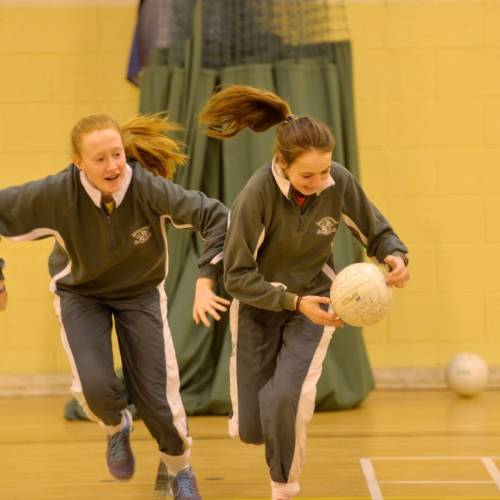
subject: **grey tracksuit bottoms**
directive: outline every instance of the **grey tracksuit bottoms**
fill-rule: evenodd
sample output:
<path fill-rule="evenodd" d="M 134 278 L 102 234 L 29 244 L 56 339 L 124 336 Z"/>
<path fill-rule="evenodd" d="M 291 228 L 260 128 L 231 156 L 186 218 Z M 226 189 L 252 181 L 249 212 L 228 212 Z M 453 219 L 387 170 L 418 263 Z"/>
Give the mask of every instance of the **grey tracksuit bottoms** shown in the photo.
<path fill-rule="evenodd" d="M 172 457 L 186 456 L 187 463 L 191 439 L 188 432 L 186 414 L 180 397 L 178 367 L 171 336 L 167 321 L 166 298 L 162 285 L 156 289 L 127 299 L 102 299 L 59 290 L 56 295 L 55 306 L 62 326 L 61 336 L 73 373 L 72 391 L 90 418 L 106 426 L 117 426 L 121 420 L 121 414 L 130 400 L 135 404 L 145 424 L 157 442 L 162 453 Z M 119 346 L 125 384 L 115 376 L 111 336 L 113 319 Z"/>
<path fill-rule="evenodd" d="M 314 412 L 316 389 L 322 366 L 334 328 L 314 324 L 300 313 L 288 311 L 275 312 L 256 308 L 233 300 L 230 314 L 232 342 L 232 352 L 230 364 L 230 382 L 232 406 L 232 414 L 229 424 L 230 436 L 239 436 L 244 443 L 265 444 L 266 457 L 272 481 L 280 483 L 292 483 L 297 481 L 303 466 L 307 426 Z"/>

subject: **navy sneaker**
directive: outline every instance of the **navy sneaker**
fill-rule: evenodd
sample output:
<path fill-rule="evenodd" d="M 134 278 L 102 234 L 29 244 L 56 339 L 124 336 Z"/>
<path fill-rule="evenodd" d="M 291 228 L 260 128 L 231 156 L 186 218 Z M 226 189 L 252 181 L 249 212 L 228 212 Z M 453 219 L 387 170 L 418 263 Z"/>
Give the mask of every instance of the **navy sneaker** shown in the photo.
<path fill-rule="evenodd" d="M 195 476 L 191 467 L 188 468 L 180 472 L 174 476 L 169 476 L 170 492 L 174 499 L 175 500 L 203 500 L 199 493 Z"/>
<path fill-rule="evenodd" d="M 132 418 L 129 412 L 125 409 L 124 414 L 126 420 L 126 424 L 122 430 L 107 438 L 107 451 L 106 458 L 109 471 L 113 477 L 119 480 L 128 480 L 133 476 L 135 467 L 135 460 L 130 445 L 130 433 L 132 430 Z"/>

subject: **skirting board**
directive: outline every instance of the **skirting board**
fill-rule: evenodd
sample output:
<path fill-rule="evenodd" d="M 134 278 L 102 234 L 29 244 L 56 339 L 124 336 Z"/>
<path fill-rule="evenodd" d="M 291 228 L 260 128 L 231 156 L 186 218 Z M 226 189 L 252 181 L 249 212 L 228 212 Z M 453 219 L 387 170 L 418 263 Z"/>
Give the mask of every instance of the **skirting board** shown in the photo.
<path fill-rule="evenodd" d="M 36 375 L 0 375 L 0 397 L 19 396 L 43 396 L 70 395 L 71 376 L 67 374 L 40 374 Z M 444 372 L 442 368 L 374 368 L 373 372 L 377 389 L 442 389 L 446 388 L 444 377 Z M 487 389 L 500 389 L 500 366 L 490 367 L 490 375 Z"/>
<path fill-rule="evenodd" d="M 373 369 L 376 387 L 378 389 L 445 389 L 446 385 L 443 368 L 431 368 L 419 367 L 417 368 L 377 368 Z M 487 389 L 496 389 L 500 388 L 500 366 L 489 367 L 489 377 Z"/>
<path fill-rule="evenodd" d="M 67 374 L 34 374 L 26 375 L 0 375 L 0 397 L 17 396 L 43 396 L 70 395 L 71 375 Z"/>

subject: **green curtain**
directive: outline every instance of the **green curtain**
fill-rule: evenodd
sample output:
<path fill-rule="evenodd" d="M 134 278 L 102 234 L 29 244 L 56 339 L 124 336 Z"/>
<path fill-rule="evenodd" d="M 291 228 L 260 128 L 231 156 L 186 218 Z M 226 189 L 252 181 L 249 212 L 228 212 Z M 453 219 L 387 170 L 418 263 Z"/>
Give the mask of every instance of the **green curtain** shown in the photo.
<path fill-rule="evenodd" d="M 349 41 L 332 43 L 332 58 L 282 60 L 273 64 L 256 63 L 227 67 L 216 70 L 201 67 L 201 2 L 197 3 L 193 16 L 194 30 L 185 47 L 185 62 L 181 68 L 175 61 L 170 49 L 156 49 L 151 55 L 150 62 L 143 70 L 141 81 L 140 113 L 166 112 L 171 120 L 181 123 L 185 128 L 182 138 L 187 144 L 189 164 L 177 172 L 175 181 L 187 188 L 200 190 L 230 206 L 236 195 L 256 169 L 271 159 L 274 130 L 257 134 L 246 130 L 233 139 L 220 142 L 206 137 L 197 126 L 196 115 L 218 84 L 246 84 L 274 91 L 287 100 L 296 114 L 306 114 L 318 118 L 331 127 L 337 140 L 334 157 L 357 176 L 358 168 L 351 74 L 351 50 Z M 169 274 L 167 282 L 167 292 L 169 299 L 169 320 L 179 363 L 182 396 L 188 414 L 226 414 L 230 409 L 228 365 L 231 347 L 227 316 L 210 328 L 194 325 L 191 316 L 194 287 L 197 274 L 197 260 L 202 243 L 196 234 L 171 228 L 169 232 Z M 316 409 L 323 410 L 350 408 L 359 404 L 374 386 L 373 378 L 360 329 L 347 326 L 336 331 L 329 349 L 318 386 Z M 362 258 L 362 249 L 344 228 L 336 238 L 334 253 L 337 270 Z"/>

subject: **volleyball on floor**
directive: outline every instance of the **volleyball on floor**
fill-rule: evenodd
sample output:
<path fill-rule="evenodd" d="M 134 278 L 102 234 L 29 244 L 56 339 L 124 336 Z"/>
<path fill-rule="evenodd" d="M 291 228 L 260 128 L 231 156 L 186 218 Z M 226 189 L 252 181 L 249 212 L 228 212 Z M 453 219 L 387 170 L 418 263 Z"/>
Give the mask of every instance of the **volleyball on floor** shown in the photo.
<path fill-rule="evenodd" d="M 379 267 L 370 263 L 357 263 L 347 266 L 339 272 L 332 283 L 330 296 L 333 309 L 345 324 L 362 327 L 373 325 L 382 319 L 390 311 L 393 301 L 393 291 L 386 283 L 385 275 Z"/>
<path fill-rule="evenodd" d="M 446 367 L 445 374 L 445 380 L 449 388 L 453 391 L 462 396 L 469 397 L 476 395 L 485 389 L 489 375 L 488 365 L 482 357 L 474 353 L 460 353 L 452 357 Z"/>

